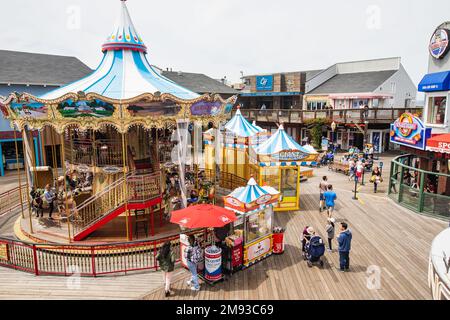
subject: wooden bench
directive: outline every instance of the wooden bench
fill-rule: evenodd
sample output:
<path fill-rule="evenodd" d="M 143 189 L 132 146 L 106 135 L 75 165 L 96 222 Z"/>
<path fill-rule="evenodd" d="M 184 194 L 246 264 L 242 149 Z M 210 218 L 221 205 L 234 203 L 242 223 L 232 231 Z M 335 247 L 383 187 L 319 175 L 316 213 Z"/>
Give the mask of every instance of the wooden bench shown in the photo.
<path fill-rule="evenodd" d="M 348 164 L 344 164 L 339 162 L 335 162 L 330 164 L 329 165 L 328 169 L 337 172 L 342 172 L 346 175 L 350 174 L 349 173 L 349 166 Z"/>

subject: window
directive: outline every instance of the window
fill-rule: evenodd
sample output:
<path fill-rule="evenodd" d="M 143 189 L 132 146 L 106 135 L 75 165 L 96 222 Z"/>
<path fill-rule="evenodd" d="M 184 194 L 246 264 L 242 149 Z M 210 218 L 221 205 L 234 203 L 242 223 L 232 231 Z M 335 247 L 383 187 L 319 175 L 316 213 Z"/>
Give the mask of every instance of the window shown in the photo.
<path fill-rule="evenodd" d="M 379 107 L 380 102 L 379 99 L 373 99 L 372 103 L 372 107 L 376 108 Z"/>
<path fill-rule="evenodd" d="M 353 105 L 352 103 L 353 108 L 364 108 L 364 106 L 368 105 L 368 100 L 366 99 L 357 99 L 353 100 Z"/>
<path fill-rule="evenodd" d="M 246 216 L 246 229 L 245 240 L 246 244 L 251 243 L 251 242 L 266 236 L 272 232 L 272 221 L 273 211 L 272 207 L 265 208 L 265 210 L 255 213 Z"/>
<path fill-rule="evenodd" d="M 391 91 L 392 93 L 396 93 L 396 84 L 397 83 L 393 82 L 391 84 Z"/>
<path fill-rule="evenodd" d="M 445 118 L 446 109 L 447 101 L 447 97 L 441 97 L 430 97 L 428 101 L 428 105 L 427 122 L 431 124 L 444 124 Z"/>

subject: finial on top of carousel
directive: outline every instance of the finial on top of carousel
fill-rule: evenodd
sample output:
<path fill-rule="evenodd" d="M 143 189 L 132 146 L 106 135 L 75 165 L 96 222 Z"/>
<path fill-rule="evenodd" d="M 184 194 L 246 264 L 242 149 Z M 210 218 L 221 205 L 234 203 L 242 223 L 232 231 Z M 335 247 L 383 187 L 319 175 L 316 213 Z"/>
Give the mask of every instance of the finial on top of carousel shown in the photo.
<path fill-rule="evenodd" d="M 139 51 L 145 53 L 147 52 L 147 48 L 144 43 L 142 39 L 137 32 L 134 26 L 128 11 L 126 4 L 126 0 L 120 0 L 121 4 L 121 11 L 118 19 L 112 33 L 107 37 L 106 42 L 102 46 L 102 51 L 115 50 L 126 50 Z"/>
<path fill-rule="evenodd" d="M 252 174 L 247 184 L 249 186 L 253 186 L 257 185 L 257 183 L 253 176 Z"/>

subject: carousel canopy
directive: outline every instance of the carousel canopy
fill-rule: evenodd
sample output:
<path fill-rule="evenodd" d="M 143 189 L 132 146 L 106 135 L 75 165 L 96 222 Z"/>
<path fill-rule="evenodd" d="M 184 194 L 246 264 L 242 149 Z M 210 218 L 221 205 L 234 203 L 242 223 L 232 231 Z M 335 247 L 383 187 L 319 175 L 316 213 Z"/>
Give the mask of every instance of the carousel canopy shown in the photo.
<path fill-rule="evenodd" d="M 277 190 L 271 187 L 267 186 L 262 187 L 258 185 L 254 178 L 250 178 L 246 187 L 241 187 L 236 189 L 230 194 L 228 196 L 236 199 L 243 203 L 249 204 L 257 200 L 266 195 L 270 195 L 271 196 L 279 194 Z"/>
<path fill-rule="evenodd" d="M 233 118 L 225 125 L 225 129 L 233 133 L 237 136 L 243 138 L 251 137 L 257 134 L 258 133 L 263 131 L 262 129 L 255 126 L 245 119 L 242 115 L 240 109 L 237 109 L 237 110 Z"/>
<path fill-rule="evenodd" d="M 113 30 L 102 47 L 104 54 L 102 61 L 96 70 L 88 76 L 77 81 L 43 95 L 39 98 L 46 99 L 56 99 L 68 93 L 77 93 L 81 91 L 85 93 L 96 93 L 114 99 L 128 99 L 133 98 L 145 93 L 152 93 L 171 94 L 179 99 L 190 100 L 199 97 L 199 95 L 177 84 L 171 80 L 163 76 L 153 68 L 147 59 L 146 55 L 147 49 L 142 39 L 137 32 L 130 17 L 126 4 L 126 0 L 121 0 L 121 11 L 119 17 Z"/>
<path fill-rule="evenodd" d="M 285 151 L 297 151 L 306 154 L 311 154 L 311 152 L 300 145 L 290 136 L 285 132 L 283 125 L 280 125 L 276 133 L 274 134 L 267 140 L 257 147 L 255 149 L 256 154 L 261 155 L 273 155 Z"/>

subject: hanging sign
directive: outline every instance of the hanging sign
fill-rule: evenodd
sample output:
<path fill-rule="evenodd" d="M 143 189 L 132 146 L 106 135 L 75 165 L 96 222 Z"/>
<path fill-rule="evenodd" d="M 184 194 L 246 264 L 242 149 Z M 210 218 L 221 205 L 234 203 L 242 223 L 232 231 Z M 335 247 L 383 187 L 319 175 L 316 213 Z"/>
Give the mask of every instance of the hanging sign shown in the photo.
<path fill-rule="evenodd" d="M 435 32 L 431 38 L 429 46 L 429 50 L 431 55 L 436 59 L 441 59 L 445 57 L 449 50 L 449 39 L 450 31 L 446 29 L 440 28 L 435 31 Z"/>
<path fill-rule="evenodd" d="M 410 147 L 421 150 L 425 150 L 426 148 L 427 141 L 431 136 L 431 128 L 426 128 L 421 120 L 413 115 L 409 113 L 404 113 L 403 115 L 392 124 L 391 123 L 390 140 L 391 142 L 397 144 Z"/>
<path fill-rule="evenodd" d="M 105 167 L 103 168 L 103 172 L 107 174 L 116 174 L 123 171 L 122 170 L 121 168 L 109 166 L 110 167 Z"/>
<path fill-rule="evenodd" d="M 256 79 L 256 90 L 259 91 L 272 91 L 273 89 L 273 76 L 271 75 L 269 76 L 257 76 Z"/>

